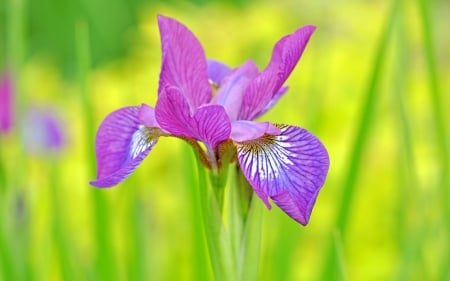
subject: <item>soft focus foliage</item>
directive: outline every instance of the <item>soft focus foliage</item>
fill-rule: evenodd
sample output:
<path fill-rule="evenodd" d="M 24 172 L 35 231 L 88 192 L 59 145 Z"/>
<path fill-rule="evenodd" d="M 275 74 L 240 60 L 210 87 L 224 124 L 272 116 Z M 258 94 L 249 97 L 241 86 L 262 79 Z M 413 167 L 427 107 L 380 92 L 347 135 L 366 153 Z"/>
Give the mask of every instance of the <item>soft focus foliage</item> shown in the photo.
<path fill-rule="evenodd" d="M 199 37 L 209 57 L 237 66 L 252 57 L 261 69 L 267 62 L 273 45 L 277 39 L 303 25 L 310 24 L 318 26 L 299 64 L 287 82 L 290 90 L 263 119 L 302 126 L 320 138 L 328 149 L 331 163 L 328 179 L 319 196 L 308 227 L 300 227 L 277 209 L 264 212 L 260 280 L 448 280 L 450 221 L 449 139 L 450 105 L 450 41 L 448 35 L 450 5 L 445 1 L 269 1 L 194 3 L 171 1 L 166 4 L 141 1 L 114 1 L 117 6 L 105 1 L 55 1 L 64 6 L 64 14 L 54 15 L 51 1 L 6 0 L 0 3 L 0 73 L 9 68 L 15 91 L 15 119 L 22 120 L 31 103 L 57 109 L 66 134 L 64 150 L 59 153 L 29 154 L 24 147 L 34 136 L 24 136 L 16 126 L 9 134 L 0 134 L 0 280 L 209 280 L 210 272 L 204 273 L 205 252 L 198 251 L 199 233 L 192 192 L 195 179 L 191 148 L 176 139 L 162 138 L 139 169 L 122 184 L 112 189 L 94 189 L 88 184 L 95 176 L 93 145 L 95 129 L 109 112 L 126 105 L 155 104 L 161 58 L 156 14 L 172 16 L 184 23 Z"/>

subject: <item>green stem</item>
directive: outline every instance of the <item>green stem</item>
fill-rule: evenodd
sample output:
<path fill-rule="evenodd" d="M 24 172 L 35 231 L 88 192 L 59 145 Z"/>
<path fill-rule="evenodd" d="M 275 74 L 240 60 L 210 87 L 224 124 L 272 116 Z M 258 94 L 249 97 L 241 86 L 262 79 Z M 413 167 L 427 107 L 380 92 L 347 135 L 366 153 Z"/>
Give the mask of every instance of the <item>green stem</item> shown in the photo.
<path fill-rule="evenodd" d="M 191 280 L 211 280 L 207 255 L 208 255 L 205 243 L 205 236 L 203 232 L 202 206 L 201 202 L 200 195 L 196 188 L 191 188 L 198 185 L 197 179 L 195 177 L 195 172 L 196 168 L 193 161 L 185 161 L 185 165 L 184 169 L 185 173 L 185 177 L 187 180 L 187 185 L 190 191 L 191 199 L 193 210 L 192 209 L 193 225 L 193 232 L 192 234 L 193 238 L 194 268 L 194 276 Z M 182 159 L 191 159 L 191 147 L 186 146 L 184 150 L 185 157 Z M 195 156 L 199 156 L 194 151 L 194 159 L 198 159 Z"/>
<path fill-rule="evenodd" d="M 258 280 L 259 257 L 260 253 L 261 235 L 262 223 L 261 225 L 262 217 L 262 203 L 253 196 L 252 196 L 246 220 L 244 224 L 244 231 L 241 240 L 239 260 L 238 260 L 240 280 L 247 281 Z M 237 188 L 241 188 L 241 186 L 237 186 Z"/>
<path fill-rule="evenodd" d="M 227 163 L 218 171 L 205 170 L 200 161 L 197 161 L 199 181 L 199 199 L 203 221 L 203 227 L 206 238 L 215 279 L 227 281 L 248 281 L 257 280 L 261 234 L 261 202 L 254 200 L 254 193 L 238 168 L 233 164 L 231 168 Z M 233 170 L 229 195 L 227 208 L 224 209 L 222 203 L 225 197 L 225 185 L 229 170 Z M 228 216 L 228 229 L 225 228 L 224 215 Z M 222 160 L 231 158 L 223 157 Z"/>
<path fill-rule="evenodd" d="M 213 182 L 209 178 L 205 172 L 205 170 L 200 161 L 197 161 L 198 179 L 198 192 L 200 199 L 200 203 L 203 223 L 203 227 L 206 238 L 209 251 L 209 254 L 215 278 L 216 281 L 226 281 L 237 280 L 236 263 L 235 259 L 233 259 L 232 250 L 229 238 L 222 221 L 222 213 L 218 203 L 216 193 L 218 189 L 217 187 L 211 186 Z M 214 175 L 209 176 L 214 177 Z"/>

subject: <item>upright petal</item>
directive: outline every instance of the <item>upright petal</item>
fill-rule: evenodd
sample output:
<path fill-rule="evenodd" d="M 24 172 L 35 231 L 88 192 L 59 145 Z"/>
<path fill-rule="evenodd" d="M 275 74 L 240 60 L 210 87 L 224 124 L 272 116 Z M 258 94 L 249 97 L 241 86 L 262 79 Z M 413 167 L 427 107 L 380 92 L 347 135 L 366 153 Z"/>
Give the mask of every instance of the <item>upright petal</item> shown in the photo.
<path fill-rule="evenodd" d="M 295 31 L 293 34 L 285 36 L 285 37 L 278 41 L 273 50 L 272 57 L 267 69 L 273 69 L 278 73 L 276 78 L 277 82 L 276 87 L 277 90 L 282 86 L 293 70 L 297 64 L 311 36 L 315 29 L 315 26 L 307 25 Z"/>
<path fill-rule="evenodd" d="M 225 77 L 232 72 L 230 71 L 232 71 L 230 67 L 220 62 L 213 60 L 208 60 L 207 63 L 208 69 L 207 67 L 208 74 L 208 78 L 213 84 L 217 86 L 221 86 L 222 81 L 224 77 Z"/>
<path fill-rule="evenodd" d="M 158 16 L 159 27 L 160 29 L 162 49 L 162 67 L 160 75 L 159 88 L 159 93 L 163 92 L 168 87 L 177 87 L 186 98 L 190 107 L 195 108 L 210 101 L 212 94 L 212 90 L 208 81 L 207 64 L 203 48 L 192 32 L 183 25 L 175 20 L 167 17 Z"/>
<path fill-rule="evenodd" d="M 128 175 L 132 173 L 135 169 L 147 155 L 156 143 L 158 139 L 158 128 L 149 128 L 142 125 L 138 117 L 140 107 L 134 106 L 132 107 L 126 107 L 113 112 L 107 116 L 100 126 L 97 133 L 96 140 L 97 179 L 90 182 L 92 186 L 101 187 L 110 187 L 115 185 L 124 180 Z"/>
<path fill-rule="evenodd" d="M 285 212 L 295 220 L 303 225 L 308 223 L 314 203 L 321 188 L 324 183 L 329 167 L 329 158 L 326 149 L 318 139 L 306 130 L 295 126 L 277 125 L 281 132 L 278 136 L 264 136 L 259 139 L 237 144 L 238 160 L 243 173 L 259 197 L 270 207 L 268 196 Z"/>
<path fill-rule="evenodd" d="M 304 26 L 293 33 L 284 37 L 277 42 L 273 50 L 271 59 L 268 65 L 262 73 L 252 81 L 245 93 L 239 119 L 252 120 L 258 116 L 267 106 L 273 99 L 274 95 L 278 93 L 280 88 L 284 83 L 298 62 L 315 28 L 314 26 Z"/>
<path fill-rule="evenodd" d="M 219 104 L 223 106 L 232 121 L 236 120 L 238 116 L 240 109 L 242 101 L 243 96 L 247 87 L 253 78 L 259 74 L 258 68 L 253 61 L 249 60 L 240 67 L 231 72 L 228 76 L 224 77 L 222 81 L 219 89 L 215 97 L 213 98 L 212 103 Z"/>
<path fill-rule="evenodd" d="M 257 118 L 261 116 L 271 109 L 278 101 L 287 91 L 290 88 L 287 86 L 282 86 L 273 96 L 271 99 L 266 105 L 260 112 L 256 113 L 254 118 Z"/>

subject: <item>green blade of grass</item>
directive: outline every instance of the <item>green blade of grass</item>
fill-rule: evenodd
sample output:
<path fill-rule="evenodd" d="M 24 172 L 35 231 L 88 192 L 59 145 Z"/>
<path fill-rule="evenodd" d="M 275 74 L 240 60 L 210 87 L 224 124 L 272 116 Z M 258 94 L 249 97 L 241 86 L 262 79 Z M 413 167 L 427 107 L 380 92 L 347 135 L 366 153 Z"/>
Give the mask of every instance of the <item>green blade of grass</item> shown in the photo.
<path fill-rule="evenodd" d="M 27 193 L 27 187 L 24 179 L 23 170 L 26 165 L 24 149 L 24 141 L 16 125 L 13 129 L 13 136 L 15 142 L 15 146 L 8 148 L 13 150 L 13 159 L 11 171 L 9 175 L 5 175 L 7 184 L 10 190 L 7 190 L 7 195 L 3 197 L 6 207 L 10 209 L 5 212 L 4 230 L 5 230 L 3 237 L 8 245 L 5 249 L 7 257 L 11 261 L 4 261 L 12 267 L 5 271 L 15 278 L 29 280 L 34 280 L 35 276 L 35 270 L 30 250 L 32 245 L 32 233 L 30 227 L 31 220 L 28 200 L 24 200 L 24 210 L 23 220 L 19 221 L 11 220 L 11 215 L 16 209 L 16 204 L 20 195 L 23 190 L 18 191 L 13 189 L 21 188 Z M 20 124 L 21 116 L 26 109 L 25 103 L 28 101 L 23 85 L 23 65 L 27 46 L 25 29 L 27 19 L 26 14 L 27 4 L 27 0 L 8 0 L 7 5 L 6 21 L 7 27 L 7 56 L 6 61 L 9 68 L 10 66 L 13 100 L 13 124 Z"/>
<path fill-rule="evenodd" d="M 393 106 L 395 110 L 398 127 L 399 143 L 399 160 L 398 167 L 403 167 L 400 170 L 399 181 L 400 193 L 403 196 L 398 205 L 399 212 L 397 216 L 398 218 L 399 234 L 397 238 L 397 243 L 400 248 L 402 257 L 397 275 L 397 280 L 410 280 L 417 275 L 421 265 L 425 264 L 421 261 L 420 249 L 424 244 L 423 229 L 421 229 L 422 224 L 412 225 L 408 225 L 408 216 L 411 216 L 410 210 L 415 210 L 414 216 L 419 221 L 426 221 L 421 210 L 421 197 L 416 166 L 416 160 L 413 147 L 410 119 L 406 107 L 407 92 L 405 88 L 407 78 L 410 74 L 411 66 L 408 59 L 408 48 L 406 35 L 407 31 L 405 27 L 405 16 L 403 12 L 398 15 L 397 29 L 396 31 L 397 37 L 396 60 L 393 81 Z M 415 272 L 411 272 L 411 268 L 416 268 Z"/>
<path fill-rule="evenodd" d="M 354 138 L 351 152 L 349 158 L 344 181 L 341 200 L 337 205 L 337 213 L 336 226 L 341 232 L 342 237 L 345 239 L 346 230 L 351 206 L 352 206 L 353 196 L 357 179 L 362 165 L 361 162 L 366 143 L 370 132 L 378 97 L 377 93 L 382 73 L 382 68 L 386 51 L 399 8 L 399 4 L 400 0 L 395 0 L 393 3 L 383 28 L 374 59 L 372 71 L 368 83 L 365 99 L 360 112 L 356 129 L 356 133 Z M 321 280 L 335 280 L 336 266 L 337 265 L 336 254 L 333 249 L 333 243 L 330 242 L 326 254 L 327 255 L 322 273 Z"/>
<path fill-rule="evenodd" d="M 11 245 L 8 242 L 9 240 L 7 236 L 7 227 L 5 227 L 5 221 L 3 217 L 0 224 L 0 249 L 1 269 L 0 273 L 1 280 L 18 280 L 17 271 L 18 271 L 17 267 L 16 256 L 11 253 L 13 253 Z M 2 204 L 3 202 L 5 200 L 2 200 Z M 4 196 L 1 197 L 4 199 Z M 3 203 L 2 205 L 1 207 L 3 207 Z M 2 215 L 3 216 L 3 212 Z"/>
<path fill-rule="evenodd" d="M 441 91 L 439 85 L 438 67 L 436 63 L 436 59 L 434 53 L 435 48 L 433 38 L 432 29 L 432 21 L 430 17 L 430 1 L 424 0 L 418 0 L 419 11 L 423 36 L 423 42 L 430 90 L 429 92 L 432 106 L 433 120 L 436 130 L 436 146 L 438 149 L 436 157 L 440 165 L 440 179 L 439 188 L 443 193 L 442 200 L 442 205 L 446 207 L 444 218 L 444 222 L 447 232 L 447 236 L 450 235 L 450 185 L 449 144 L 447 138 L 448 120 L 445 120 L 445 116 L 442 107 Z M 450 254 L 447 249 L 446 255 L 442 263 L 441 277 L 443 281 L 450 276 L 450 269 L 448 265 L 450 262 Z"/>
<path fill-rule="evenodd" d="M 81 20 L 76 26 L 77 57 L 79 74 L 78 76 L 81 89 L 81 103 L 84 110 L 84 122 L 86 139 L 88 172 L 89 176 L 94 176 L 96 167 L 94 153 L 95 131 L 94 122 L 93 107 L 90 101 L 87 79 L 90 67 L 90 58 L 89 35 L 87 23 Z M 111 281 L 116 280 L 117 275 L 115 271 L 116 267 L 113 260 L 114 254 L 110 237 L 111 229 L 108 214 L 108 205 L 102 189 L 91 188 L 91 194 L 94 206 L 94 210 L 96 249 L 96 264 L 95 268 L 98 280 L 106 280 Z"/>
<path fill-rule="evenodd" d="M 62 200 L 59 187 L 60 179 L 59 177 L 62 173 L 57 162 L 55 161 L 51 161 L 50 166 L 51 164 L 50 193 L 50 202 L 52 210 L 52 230 L 54 239 L 54 243 L 57 249 L 58 255 L 58 259 L 62 280 L 76 280 L 74 273 L 73 262 L 72 264 L 70 249 L 70 244 L 67 238 L 67 233 L 64 228 L 64 220 L 62 216 L 66 213 L 64 210 L 64 206 L 61 204 Z M 50 159 L 55 160 L 57 159 Z"/>

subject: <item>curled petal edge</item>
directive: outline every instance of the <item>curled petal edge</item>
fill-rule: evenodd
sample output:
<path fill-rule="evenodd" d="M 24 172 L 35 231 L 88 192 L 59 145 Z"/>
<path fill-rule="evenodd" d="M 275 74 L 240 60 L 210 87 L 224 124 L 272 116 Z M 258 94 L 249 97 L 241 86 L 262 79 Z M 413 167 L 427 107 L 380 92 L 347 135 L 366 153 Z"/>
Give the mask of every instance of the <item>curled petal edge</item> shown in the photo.
<path fill-rule="evenodd" d="M 108 115 L 99 127 L 96 138 L 97 178 L 89 183 L 96 187 L 111 187 L 118 184 L 131 174 L 148 154 L 158 140 L 159 136 L 163 134 L 159 128 L 149 128 L 142 125 L 139 119 L 139 107 L 134 106 L 132 107 L 126 107 L 115 111 Z"/>
<path fill-rule="evenodd" d="M 269 197 L 287 214 L 302 225 L 306 225 L 309 221 L 311 212 L 319 192 L 325 181 L 329 166 L 329 156 L 323 144 L 314 136 L 305 129 L 293 126 L 283 125 L 276 125 L 282 132 L 276 136 L 270 136 L 266 135 L 258 139 L 237 144 L 238 159 L 242 172 L 256 193 L 270 210 Z"/>

